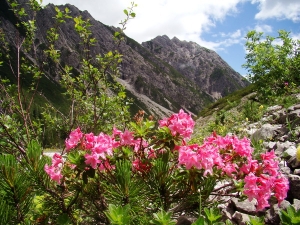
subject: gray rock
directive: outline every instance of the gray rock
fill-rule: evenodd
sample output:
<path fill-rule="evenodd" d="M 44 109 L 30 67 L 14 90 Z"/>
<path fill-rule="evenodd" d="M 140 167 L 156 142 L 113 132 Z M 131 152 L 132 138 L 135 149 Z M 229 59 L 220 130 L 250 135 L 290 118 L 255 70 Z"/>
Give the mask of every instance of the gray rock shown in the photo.
<path fill-rule="evenodd" d="M 295 146 L 291 146 L 283 152 L 282 157 L 287 160 L 288 160 L 296 155 L 296 152 L 297 150 Z"/>
<path fill-rule="evenodd" d="M 279 224 L 280 222 L 279 214 L 282 209 L 286 209 L 290 204 L 288 201 L 284 200 L 285 201 L 282 201 L 280 205 L 277 204 L 271 205 L 270 210 L 269 208 L 266 212 L 265 219 L 265 223 L 268 224 Z"/>
<path fill-rule="evenodd" d="M 296 105 L 291 106 L 288 108 L 288 112 L 289 112 L 300 109 L 300 104 L 296 104 Z"/>
<path fill-rule="evenodd" d="M 180 216 L 177 220 L 177 221 L 176 225 L 191 225 L 192 223 L 188 218 L 184 216 Z"/>
<path fill-rule="evenodd" d="M 280 220 L 279 215 L 280 210 L 277 204 L 275 204 L 266 211 L 265 219 L 265 223 L 268 224 L 279 224 Z"/>
<path fill-rule="evenodd" d="M 287 209 L 291 204 L 289 201 L 285 200 L 284 200 L 280 203 L 279 208 L 282 209 Z"/>
<path fill-rule="evenodd" d="M 287 162 L 287 166 L 291 168 L 292 169 L 296 169 L 300 168 L 300 161 L 297 160 L 296 156 L 294 156 L 290 158 Z"/>
<path fill-rule="evenodd" d="M 281 110 L 282 108 L 282 106 L 276 105 L 272 106 L 271 106 L 266 109 L 267 112 L 270 113 Z"/>
<path fill-rule="evenodd" d="M 274 142 L 270 141 L 272 142 L 264 142 L 263 144 L 265 148 L 269 151 L 272 150 L 276 150 L 277 144 L 278 143 Z"/>
<path fill-rule="evenodd" d="M 250 200 L 239 201 L 239 199 L 237 198 L 232 198 L 231 200 L 233 204 L 233 205 L 236 209 L 236 210 L 240 212 L 245 213 L 252 215 L 254 215 L 258 212 L 256 210 L 255 203 L 253 202 L 248 201 Z"/>
<path fill-rule="evenodd" d="M 283 165 L 280 169 L 280 170 L 283 174 L 288 175 L 291 173 L 291 169 L 288 167 Z"/>
<path fill-rule="evenodd" d="M 293 128 L 298 125 L 300 124 L 300 109 L 296 109 L 298 110 L 291 111 L 288 115 L 288 117 L 287 117 L 291 127 Z"/>
<path fill-rule="evenodd" d="M 295 175 L 300 175 L 300 169 L 295 169 L 293 173 Z"/>
<path fill-rule="evenodd" d="M 288 177 L 289 183 L 289 187 L 288 196 L 293 199 L 300 199 L 300 176 L 295 175 L 291 174 Z"/>
<path fill-rule="evenodd" d="M 279 152 L 283 152 L 287 150 L 290 146 L 292 146 L 296 145 L 292 142 L 287 141 L 285 142 L 277 142 L 276 146 L 276 150 L 281 151 Z"/>
<path fill-rule="evenodd" d="M 251 140 L 259 141 L 260 140 L 272 140 L 276 134 L 276 130 L 282 127 L 281 125 L 277 125 L 265 124 L 259 129 L 251 136 Z"/>
<path fill-rule="evenodd" d="M 232 218 L 238 225 L 247 225 L 247 222 L 251 221 L 250 220 L 250 219 L 249 215 L 236 211 L 233 215 Z"/>
<path fill-rule="evenodd" d="M 298 199 L 293 199 L 293 204 L 292 205 L 295 209 L 296 210 L 300 210 L 300 200 Z"/>

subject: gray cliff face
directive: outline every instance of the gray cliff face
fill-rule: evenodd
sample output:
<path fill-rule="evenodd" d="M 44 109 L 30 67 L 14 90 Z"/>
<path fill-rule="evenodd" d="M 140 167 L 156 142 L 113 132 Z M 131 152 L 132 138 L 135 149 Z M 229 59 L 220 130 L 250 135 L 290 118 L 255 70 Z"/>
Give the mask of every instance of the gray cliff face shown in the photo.
<path fill-rule="evenodd" d="M 176 112 L 181 108 L 196 114 L 207 104 L 211 102 L 215 99 L 226 95 L 247 85 L 239 74 L 234 71 L 214 52 L 191 42 L 180 41 L 176 38 L 170 39 L 166 36 L 160 36 L 152 40 L 141 45 L 127 36 L 124 41 L 118 48 L 113 40 L 113 33 L 117 28 L 107 26 L 96 20 L 86 11 L 81 11 L 72 5 L 68 4 L 64 6 L 57 6 L 63 11 L 65 7 L 69 8 L 72 17 L 81 16 L 85 20 L 89 19 L 91 26 L 92 37 L 97 40 L 96 44 L 90 48 L 91 58 L 105 53 L 111 50 L 118 50 L 123 56 L 123 61 L 120 66 L 122 83 L 126 86 L 129 92 L 138 99 L 143 95 L 147 97 L 155 103 L 160 105 L 160 109 L 154 109 L 136 102 L 139 108 L 146 107 L 145 111 L 149 113 L 158 114 L 157 111 L 172 112 Z M 73 66 L 75 74 L 80 71 L 80 63 L 83 52 L 82 51 L 81 39 L 74 29 L 74 23 L 73 19 L 67 19 L 65 23 L 59 25 L 59 39 L 55 44 L 55 48 L 59 50 L 61 54 L 60 64 Z M 47 44 L 46 34 L 49 29 L 55 26 L 54 18 L 56 13 L 54 4 L 50 4 L 36 14 L 37 26 L 37 34 L 35 38 L 35 51 L 26 56 L 40 55 L 39 62 L 34 62 L 40 64 L 48 60 L 47 58 L 43 57 L 43 50 Z M 57 81 L 60 79 L 58 69 L 53 63 L 49 62 L 45 67 L 47 78 Z M 9 21 L 0 14 L 1 26 L 8 34 L 12 44 L 14 40 L 13 30 L 15 29 L 13 25 L 9 25 Z M 166 112 L 159 115 L 167 114 Z"/>
<path fill-rule="evenodd" d="M 247 85 L 247 81 L 238 73 L 231 68 L 216 52 L 200 46 L 196 43 L 192 42 L 182 41 L 175 37 L 171 39 L 165 35 L 159 36 L 149 41 L 142 43 L 142 45 L 148 49 L 159 58 L 165 61 L 172 66 L 187 78 L 191 80 L 204 91 L 212 96 L 212 97 L 217 98 L 223 97 L 236 90 Z"/>

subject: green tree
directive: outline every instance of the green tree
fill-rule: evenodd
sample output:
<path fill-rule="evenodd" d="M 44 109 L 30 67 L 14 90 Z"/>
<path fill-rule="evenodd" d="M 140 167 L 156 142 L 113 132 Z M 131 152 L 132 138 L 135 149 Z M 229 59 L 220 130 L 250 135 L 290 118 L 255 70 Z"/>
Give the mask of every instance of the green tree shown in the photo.
<path fill-rule="evenodd" d="M 250 81 L 256 84 L 258 95 L 262 98 L 261 100 L 263 101 L 270 97 L 280 96 L 287 93 L 287 86 L 296 85 L 300 85 L 300 79 L 299 75 L 300 71 L 300 58 L 299 53 L 300 41 L 292 39 L 289 32 L 282 30 L 278 31 L 278 37 L 274 37 L 268 36 L 264 37 L 262 32 L 250 31 L 246 37 L 246 44 L 245 44 L 247 53 L 246 58 L 246 63 L 242 66 L 247 69 L 249 73 L 249 77 Z"/>
<path fill-rule="evenodd" d="M 80 17 L 72 18 L 69 10 L 56 7 L 55 25 L 47 33 L 47 40 L 42 49 L 38 48 L 35 42 L 37 28 L 36 13 L 41 9 L 40 2 L 33 0 L 23 1 L 9 0 L 8 4 L 16 19 L 17 23 L 9 33 L 5 29 L 0 29 L 0 97 L 0 203 L 0 218 L 2 224 L 35 224 L 39 223 L 76 224 L 80 222 L 78 215 L 78 208 L 85 208 L 81 195 L 87 197 L 91 203 L 99 190 L 88 190 L 88 187 L 78 187 L 79 183 L 67 191 L 66 186 L 51 185 L 48 177 L 44 171 L 44 166 L 50 159 L 43 155 L 43 145 L 64 141 L 63 134 L 80 125 L 84 131 L 104 132 L 111 131 L 114 124 L 118 124 L 121 129 L 129 118 L 128 106 L 125 104 L 127 100 L 124 88 L 115 81 L 115 77 L 119 75 L 118 66 L 122 59 L 117 50 L 110 51 L 93 59 L 90 54 L 90 48 L 96 41 L 92 36 L 90 29 L 91 24 Z M 74 20 L 74 28 L 82 39 L 81 66 L 79 74 L 74 74 L 71 67 L 62 63 L 60 57 L 60 53 L 57 49 L 56 42 L 59 38 L 59 26 L 67 20 Z M 55 65 L 57 76 L 62 78 L 60 84 L 65 92 L 64 97 L 67 110 L 62 110 L 43 93 L 43 79 L 46 80 L 46 68 L 50 65 Z M 131 8 L 125 11 L 126 19 L 121 22 L 122 28 L 113 37 L 116 41 L 116 50 L 123 38 L 123 34 L 127 21 L 135 16 L 131 9 L 136 5 L 132 3 Z M 95 217 L 99 217 L 97 209 L 89 213 Z M 100 211 L 107 208 L 104 204 Z M 50 136 L 56 136 L 53 141 Z"/>

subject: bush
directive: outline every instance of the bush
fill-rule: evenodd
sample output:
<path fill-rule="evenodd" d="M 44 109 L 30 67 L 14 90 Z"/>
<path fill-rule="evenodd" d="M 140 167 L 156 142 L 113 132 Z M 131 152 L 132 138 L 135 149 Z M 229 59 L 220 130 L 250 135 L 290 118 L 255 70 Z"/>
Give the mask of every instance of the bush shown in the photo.
<path fill-rule="evenodd" d="M 250 31 L 246 37 L 247 41 L 245 45 L 247 53 L 246 58 L 246 63 L 242 66 L 249 70 L 249 77 L 250 81 L 256 84 L 257 91 L 262 101 L 270 101 L 270 98 L 278 97 L 285 94 L 289 94 L 285 87 L 293 83 L 298 87 L 300 83 L 300 53 L 299 55 L 300 44 L 300 40 L 293 40 L 286 31 L 280 29 L 278 38 L 269 36 L 263 37 L 263 32 Z"/>

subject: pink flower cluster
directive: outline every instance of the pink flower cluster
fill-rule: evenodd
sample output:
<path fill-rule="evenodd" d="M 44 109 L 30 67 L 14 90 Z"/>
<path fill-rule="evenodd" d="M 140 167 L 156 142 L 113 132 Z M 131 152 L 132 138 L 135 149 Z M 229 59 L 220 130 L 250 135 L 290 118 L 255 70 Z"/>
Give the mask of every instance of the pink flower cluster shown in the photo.
<path fill-rule="evenodd" d="M 171 133 L 173 136 L 180 135 L 185 138 L 187 139 L 191 137 L 195 123 L 189 114 L 186 113 L 181 109 L 178 114 L 174 114 L 170 117 L 159 121 L 160 127 L 166 126 L 167 127 L 170 129 Z"/>
<path fill-rule="evenodd" d="M 50 179 L 56 181 L 59 185 L 63 176 L 62 176 L 61 172 L 63 164 L 63 161 L 62 156 L 56 153 L 55 153 L 52 158 L 52 165 L 50 166 L 49 167 L 47 163 L 44 168 L 45 172 L 49 175 Z"/>
<path fill-rule="evenodd" d="M 81 128 L 78 128 L 72 131 L 71 132 L 68 139 L 65 142 L 66 146 L 66 150 L 68 151 L 73 148 L 77 146 L 83 136 L 83 134 L 80 129 Z"/>
<path fill-rule="evenodd" d="M 257 210 L 261 210 L 269 206 L 269 201 L 270 197 L 274 195 L 280 204 L 286 197 L 289 188 L 289 184 L 288 180 L 279 173 L 278 161 L 275 160 L 275 155 L 274 150 L 261 155 L 262 162 L 258 164 L 257 160 L 253 160 L 246 164 L 240 170 L 246 174 L 247 174 L 245 178 L 244 194 L 248 196 L 249 200 L 256 199 L 257 203 Z"/>
<path fill-rule="evenodd" d="M 268 152 L 261 155 L 262 163 L 252 159 L 252 154 L 253 150 L 250 145 L 250 140 L 246 139 L 239 139 L 235 136 L 228 136 L 223 137 L 213 134 L 205 140 L 202 146 L 195 144 L 187 146 L 178 146 L 176 147 L 179 153 L 178 161 L 180 165 L 184 165 L 188 169 L 195 168 L 204 170 L 204 177 L 208 174 L 213 175 L 214 171 L 220 171 L 222 176 L 226 174 L 229 177 L 236 179 L 244 179 L 245 184 L 244 189 L 244 194 L 250 199 L 248 200 L 256 199 L 257 203 L 257 211 L 269 206 L 268 201 L 273 194 L 276 197 L 279 203 L 285 199 L 289 187 L 288 180 L 279 173 L 278 161 L 276 161 L 274 151 Z"/>
<path fill-rule="evenodd" d="M 235 136 L 228 135 L 223 137 L 213 134 L 204 141 L 203 145 L 199 146 L 200 145 L 195 144 L 188 146 L 178 146 L 177 149 L 179 151 L 179 155 L 178 160 L 180 165 L 184 165 L 188 169 L 194 167 L 201 170 L 202 168 L 204 171 L 204 177 L 208 174 L 213 175 L 213 169 L 216 168 L 222 170 L 222 174 L 226 174 L 227 176 L 235 178 L 237 176 L 238 172 L 239 165 L 237 163 L 242 161 L 243 162 L 251 158 L 252 153 L 253 149 L 251 148 L 249 140 L 245 138 L 243 139 L 239 139 Z"/>
<path fill-rule="evenodd" d="M 85 157 L 85 164 L 90 167 L 94 169 L 98 169 L 103 170 L 108 169 L 112 169 L 112 167 L 109 163 L 108 157 L 113 156 L 113 151 L 119 147 L 128 146 L 132 148 L 134 152 L 139 152 L 137 151 L 143 150 L 143 154 L 147 156 L 148 159 L 155 157 L 155 153 L 151 149 L 147 148 L 148 144 L 146 141 L 140 138 L 135 139 L 133 133 L 127 130 L 123 132 L 115 128 L 114 127 L 112 136 L 102 133 L 96 136 L 93 133 L 85 134 L 81 132 L 80 128 L 77 128 L 70 133 L 69 138 L 66 139 L 65 143 L 67 152 L 68 152 L 76 148 L 79 148 L 87 153 L 83 156 Z M 150 166 L 148 164 L 147 167 L 142 163 L 135 160 L 135 163 L 133 163 L 133 167 L 138 170 L 144 170 Z"/>
<path fill-rule="evenodd" d="M 178 165 L 183 166 L 187 169 L 194 168 L 203 171 L 204 176 L 213 175 L 220 178 L 227 177 L 244 182 L 244 193 L 250 200 L 255 199 L 257 202 L 257 209 L 260 210 L 270 205 L 268 202 L 271 196 L 275 196 L 280 203 L 286 196 L 288 188 L 288 181 L 279 171 L 278 164 L 273 151 L 261 155 L 261 161 L 252 159 L 253 149 L 250 144 L 250 140 L 246 138 L 240 139 L 233 135 L 219 136 L 214 133 L 209 137 L 205 139 L 201 146 L 197 144 L 186 145 L 185 140 L 191 137 L 195 123 L 190 115 L 181 110 L 178 114 L 174 114 L 170 117 L 159 121 L 160 127 L 168 127 L 172 136 L 181 138 L 182 144 L 174 149 L 178 151 Z M 163 148 L 157 149 L 152 149 L 148 142 L 140 137 L 135 137 L 133 132 L 126 130 L 123 132 L 114 127 L 112 136 L 102 133 L 95 135 L 93 133 L 85 134 L 81 132 L 80 127 L 71 132 L 69 138 L 65 141 L 67 153 L 75 148 L 83 151 L 86 169 L 110 170 L 114 168 L 110 163 L 110 159 L 118 149 L 122 151 L 124 147 L 132 150 L 132 164 L 133 170 L 143 174 L 149 171 L 152 165 L 151 160 L 156 158 L 160 154 L 167 150 Z M 63 177 L 61 173 L 63 162 L 61 155 L 55 154 L 53 157 L 51 166 L 45 165 L 45 170 L 52 180 L 60 184 Z"/>

